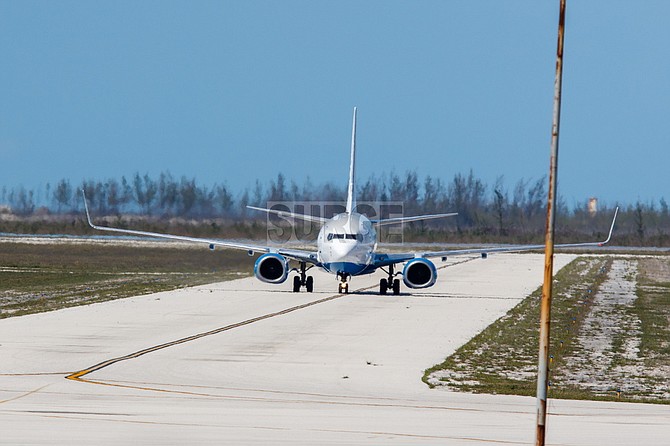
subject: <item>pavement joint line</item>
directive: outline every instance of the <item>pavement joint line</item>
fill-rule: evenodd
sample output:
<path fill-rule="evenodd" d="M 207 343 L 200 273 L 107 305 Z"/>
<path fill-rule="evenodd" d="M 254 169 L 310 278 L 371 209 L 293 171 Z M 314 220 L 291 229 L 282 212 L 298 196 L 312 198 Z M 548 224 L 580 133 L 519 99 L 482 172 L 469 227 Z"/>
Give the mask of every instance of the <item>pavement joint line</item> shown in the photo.
<path fill-rule="evenodd" d="M 104 386 L 121 388 L 187 396 L 203 397 L 242 401 L 258 401 L 282 404 L 307 404 L 337 406 L 370 407 L 385 408 L 397 407 L 428 410 L 435 410 L 457 412 L 485 412 L 490 411 L 486 408 L 469 408 L 445 406 L 427 404 L 392 402 L 356 401 L 340 401 L 312 399 L 279 399 L 275 398 L 238 395 L 215 394 L 209 393 L 184 390 L 175 390 L 157 387 L 129 385 L 112 382 L 94 380 L 76 379 L 79 381 Z M 526 411 L 514 410 L 505 410 L 504 413 L 528 414 Z"/>
<path fill-rule="evenodd" d="M 51 384 L 47 384 L 36 389 L 29 391 L 8 399 L 2 400 L 0 400 L 0 404 L 1 404 L 17 400 L 31 395 L 40 391 L 45 388 L 49 386 Z"/>
<path fill-rule="evenodd" d="M 230 425 L 222 425 L 198 423 L 159 422 L 153 421 L 134 420 L 114 418 L 103 418 L 111 416 L 117 417 L 119 414 L 71 413 L 55 413 L 32 411 L 23 411 L 26 413 L 32 413 L 45 418 L 73 420 L 91 420 L 91 417 L 85 417 L 82 415 L 101 415 L 95 418 L 98 421 L 126 424 L 165 426 L 200 427 L 231 428 L 231 427 L 249 430 L 292 431 L 296 429 L 273 426 L 254 425 L 250 426 Z M 300 431 L 309 432 L 325 432 L 349 434 L 380 435 L 404 438 L 439 439 L 445 439 L 492 444 L 524 445 L 528 443 L 510 440 L 499 440 L 473 437 L 430 435 L 397 432 L 356 430 L 307 428 Z"/>

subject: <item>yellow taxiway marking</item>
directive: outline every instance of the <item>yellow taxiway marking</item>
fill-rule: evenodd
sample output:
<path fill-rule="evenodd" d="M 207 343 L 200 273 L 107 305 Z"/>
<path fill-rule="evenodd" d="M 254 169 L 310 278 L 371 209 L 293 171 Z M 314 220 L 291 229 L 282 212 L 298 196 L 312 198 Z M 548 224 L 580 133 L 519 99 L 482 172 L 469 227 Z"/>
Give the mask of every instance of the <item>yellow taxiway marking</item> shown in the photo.
<path fill-rule="evenodd" d="M 149 353 L 202 338 L 251 324 L 259 321 L 286 314 L 343 297 L 350 295 L 348 294 L 337 294 L 325 298 L 292 307 L 279 311 L 267 314 L 229 325 L 169 342 L 150 347 L 127 355 L 107 360 L 82 370 L 67 375 L 66 379 L 83 382 L 102 384 L 101 382 L 84 380 L 83 377 L 91 373 L 117 363 L 142 356 Z M 445 265 L 437 269 L 441 269 L 457 264 L 464 263 L 476 259 L 474 258 L 468 258 L 450 265 Z M 371 286 L 358 289 L 354 291 L 366 291 L 377 287 L 377 284 Z"/>
<path fill-rule="evenodd" d="M 107 360 L 85 369 L 70 374 L 65 378 L 77 381 L 85 381 L 80 378 L 91 373 L 122 361 L 136 358 L 149 353 L 209 336 L 254 323 L 259 321 L 286 314 L 343 297 L 348 296 L 345 294 L 338 294 L 321 299 L 292 307 L 279 311 L 267 314 L 229 325 L 212 330 L 154 346 L 123 356 Z"/>

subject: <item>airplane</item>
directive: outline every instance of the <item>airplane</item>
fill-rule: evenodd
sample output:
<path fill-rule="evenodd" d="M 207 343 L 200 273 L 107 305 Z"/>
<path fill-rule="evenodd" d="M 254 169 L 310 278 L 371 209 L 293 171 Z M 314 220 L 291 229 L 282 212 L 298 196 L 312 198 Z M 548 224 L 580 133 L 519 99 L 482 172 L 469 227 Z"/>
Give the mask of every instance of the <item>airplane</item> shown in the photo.
<path fill-rule="evenodd" d="M 351 277 L 370 274 L 380 269 L 388 276 L 379 280 L 379 295 L 385 295 L 390 290 L 395 295 L 400 294 L 400 280 L 396 277 L 400 275 L 405 285 L 411 289 L 421 289 L 433 286 L 437 279 L 437 268 L 430 259 L 472 254 L 480 254 L 483 259 L 490 253 L 515 252 L 544 249 L 545 245 L 514 245 L 502 247 L 399 253 L 377 253 L 377 233 L 374 226 L 379 226 L 455 216 L 456 212 L 448 213 L 379 219 L 371 219 L 356 211 L 355 172 L 357 107 L 353 109 L 353 117 L 348 188 L 345 212 L 337 214 L 329 218 L 251 206 L 247 208 L 286 218 L 301 219 L 322 225 L 316 240 L 316 250 L 310 251 L 280 247 L 264 246 L 242 242 L 200 238 L 109 227 L 96 225 L 92 222 L 84 191 L 84 203 L 88 224 L 96 230 L 206 244 L 212 249 L 218 246 L 226 248 L 245 250 L 251 255 L 262 253 L 254 264 L 254 275 L 260 281 L 271 284 L 283 284 L 292 272 L 298 273 L 293 278 L 293 292 L 299 292 L 303 288 L 313 293 L 314 279 L 306 272 L 314 266 L 335 275 L 338 281 L 338 293 L 348 293 Z M 618 211 L 617 207 L 606 240 L 599 242 L 556 244 L 555 248 L 602 246 L 610 241 Z M 298 268 L 290 268 L 289 261 L 298 262 Z M 404 264 L 401 272 L 396 272 L 397 264 Z"/>

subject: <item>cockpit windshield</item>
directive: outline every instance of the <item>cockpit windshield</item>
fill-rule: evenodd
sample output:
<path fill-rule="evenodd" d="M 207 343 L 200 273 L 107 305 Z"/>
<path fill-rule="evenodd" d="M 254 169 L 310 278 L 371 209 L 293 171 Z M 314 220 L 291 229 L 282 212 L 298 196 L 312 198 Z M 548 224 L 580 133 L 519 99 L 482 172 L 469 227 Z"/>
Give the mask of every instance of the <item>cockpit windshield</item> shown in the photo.
<path fill-rule="evenodd" d="M 326 236 L 328 241 L 332 241 L 333 239 L 352 240 L 362 241 L 364 239 L 363 238 L 362 234 L 346 234 L 330 233 Z"/>

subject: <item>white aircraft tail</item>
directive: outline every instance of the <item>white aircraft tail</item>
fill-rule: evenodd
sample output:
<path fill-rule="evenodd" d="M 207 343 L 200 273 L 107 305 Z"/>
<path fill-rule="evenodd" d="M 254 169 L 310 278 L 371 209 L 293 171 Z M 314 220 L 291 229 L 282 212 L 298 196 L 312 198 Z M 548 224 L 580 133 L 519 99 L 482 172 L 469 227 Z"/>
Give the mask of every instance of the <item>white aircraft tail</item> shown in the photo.
<path fill-rule="evenodd" d="M 353 114 L 352 137 L 351 143 L 350 166 L 348 187 L 346 209 L 347 214 L 348 212 L 350 215 L 356 206 L 355 191 L 355 159 L 356 137 L 356 121 L 357 109 L 358 108 L 354 107 Z"/>

